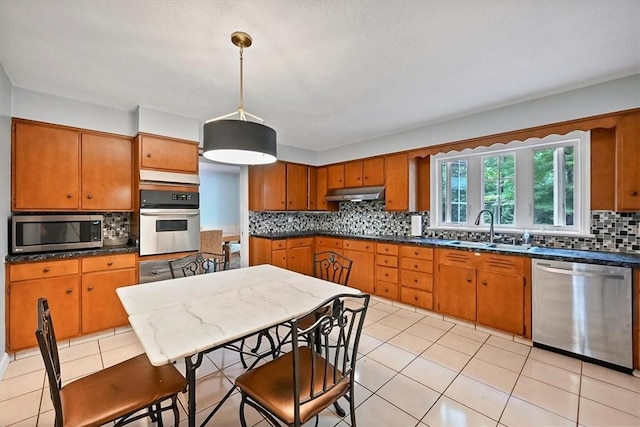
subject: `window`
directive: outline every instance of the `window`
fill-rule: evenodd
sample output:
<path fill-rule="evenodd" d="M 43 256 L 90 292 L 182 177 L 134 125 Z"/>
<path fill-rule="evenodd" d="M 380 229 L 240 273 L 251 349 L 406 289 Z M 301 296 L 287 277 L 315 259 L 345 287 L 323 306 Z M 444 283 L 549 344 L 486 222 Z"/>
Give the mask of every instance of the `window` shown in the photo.
<path fill-rule="evenodd" d="M 589 233 L 590 201 L 589 197 L 590 161 L 590 136 L 588 132 L 576 131 L 563 136 L 553 135 L 542 139 L 534 138 L 524 142 L 518 141 L 456 152 L 439 154 L 432 157 L 433 182 L 437 183 L 432 194 L 432 228 L 450 228 L 477 230 L 474 219 L 483 208 L 493 213 L 495 227 L 504 232 L 521 232 L 527 229 L 542 233 L 585 235 Z M 481 224 L 488 225 L 490 216 L 486 214 L 479 219 Z"/>

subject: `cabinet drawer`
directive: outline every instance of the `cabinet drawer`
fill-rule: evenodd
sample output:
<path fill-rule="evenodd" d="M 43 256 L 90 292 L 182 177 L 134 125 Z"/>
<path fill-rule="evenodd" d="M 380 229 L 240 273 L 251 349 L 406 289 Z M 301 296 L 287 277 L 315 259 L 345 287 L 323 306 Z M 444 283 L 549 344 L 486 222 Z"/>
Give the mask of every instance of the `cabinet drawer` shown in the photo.
<path fill-rule="evenodd" d="M 272 241 L 271 246 L 272 250 L 276 250 L 285 249 L 287 248 L 287 240 L 283 240 L 276 240 Z"/>
<path fill-rule="evenodd" d="M 478 270 L 482 270 L 515 274 L 524 274 L 525 262 L 525 257 L 510 256 L 506 256 L 484 253 L 479 257 L 477 266 Z"/>
<path fill-rule="evenodd" d="M 386 281 L 384 282 L 398 283 L 398 272 L 397 268 L 392 268 L 381 266 L 376 266 L 376 279 Z"/>
<path fill-rule="evenodd" d="M 304 238 L 298 238 L 288 239 L 287 242 L 287 248 L 295 248 L 307 246 L 312 246 L 313 242 L 313 237 L 308 237 Z"/>
<path fill-rule="evenodd" d="M 433 294 L 429 292 L 409 288 L 401 287 L 400 292 L 400 301 L 409 304 L 428 309 L 433 309 Z"/>
<path fill-rule="evenodd" d="M 377 243 L 376 246 L 376 251 L 378 254 L 391 255 L 398 255 L 398 245 L 396 244 L 387 244 Z"/>
<path fill-rule="evenodd" d="M 392 256 L 382 255 L 378 254 L 376 257 L 376 261 L 377 265 L 379 265 L 389 267 L 397 267 L 398 265 L 398 260 L 397 256 Z"/>
<path fill-rule="evenodd" d="M 433 275 L 409 270 L 402 270 L 400 283 L 402 286 L 406 286 L 431 292 L 433 291 Z"/>
<path fill-rule="evenodd" d="M 433 260 L 433 248 L 420 247 L 416 246 L 401 246 L 400 253 L 402 257 L 423 259 L 424 260 Z"/>
<path fill-rule="evenodd" d="M 78 274 L 79 270 L 79 259 L 71 259 L 73 260 L 51 261 L 10 265 L 10 281 L 17 281 L 69 275 Z"/>
<path fill-rule="evenodd" d="M 377 281 L 375 286 L 374 293 L 377 295 L 396 300 L 398 299 L 398 285 L 396 284 L 386 282 L 382 281 Z"/>
<path fill-rule="evenodd" d="M 103 256 L 96 257 L 84 258 L 81 260 L 82 264 L 82 272 L 85 273 L 89 272 L 111 270 L 129 268 L 135 268 L 136 262 L 135 254 L 119 254 L 115 255 Z"/>
<path fill-rule="evenodd" d="M 373 252 L 374 248 L 374 243 L 372 242 L 363 241 L 345 240 L 343 243 L 343 247 L 346 249 L 365 252 Z"/>
<path fill-rule="evenodd" d="M 467 267 L 474 267 L 476 262 L 476 258 L 481 254 L 462 250 L 458 250 L 438 249 L 438 259 L 439 263 L 443 264 L 452 265 L 457 265 Z"/>
<path fill-rule="evenodd" d="M 426 273 L 433 273 L 433 262 L 419 259 L 405 258 L 401 258 L 401 267 L 402 269 L 414 271 Z"/>
<path fill-rule="evenodd" d="M 323 237 L 317 237 L 316 240 L 316 245 L 319 246 L 332 248 L 336 249 L 340 249 L 343 247 L 343 243 L 342 239 L 337 238 Z"/>

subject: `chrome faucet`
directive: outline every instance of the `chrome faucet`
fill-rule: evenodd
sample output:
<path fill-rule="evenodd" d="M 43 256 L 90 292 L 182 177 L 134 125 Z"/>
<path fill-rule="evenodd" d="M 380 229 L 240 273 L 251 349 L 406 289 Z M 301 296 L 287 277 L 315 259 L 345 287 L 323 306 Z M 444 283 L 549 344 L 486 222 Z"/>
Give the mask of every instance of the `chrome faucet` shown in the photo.
<path fill-rule="evenodd" d="M 490 243 L 494 243 L 495 238 L 494 225 L 494 215 L 492 211 L 487 209 L 482 209 L 478 214 L 475 220 L 475 224 L 476 226 L 480 224 L 480 220 L 483 213 L 488 213 L 490 216 L 490 229 L 489 231 Z"/>

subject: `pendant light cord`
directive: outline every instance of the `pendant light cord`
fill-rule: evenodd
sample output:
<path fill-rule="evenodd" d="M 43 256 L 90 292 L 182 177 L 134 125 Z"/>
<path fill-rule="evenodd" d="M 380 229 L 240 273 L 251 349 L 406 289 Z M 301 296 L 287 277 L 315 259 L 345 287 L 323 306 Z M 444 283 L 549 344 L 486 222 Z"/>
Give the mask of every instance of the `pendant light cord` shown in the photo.
<path fill-rule="evenodd" d="M 243 47 L 241 44 L 240 49 L 240 102 L 239 109 L 242 119 L 245 120 L 244 114 L 243 85 Z"/>

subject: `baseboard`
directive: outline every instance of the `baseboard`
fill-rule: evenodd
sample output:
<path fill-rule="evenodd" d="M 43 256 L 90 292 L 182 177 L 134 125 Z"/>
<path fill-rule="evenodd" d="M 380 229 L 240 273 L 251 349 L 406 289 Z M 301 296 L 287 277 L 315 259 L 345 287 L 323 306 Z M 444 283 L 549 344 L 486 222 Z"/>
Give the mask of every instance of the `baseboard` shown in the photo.
<path fill-rule="evenodd" d="M 3 379 L 10 362 L 10 358 L 9 354 L 5 352 L 5 354 L 4 352 L 2 358 L 0 361 L 0 381 Z"/>

